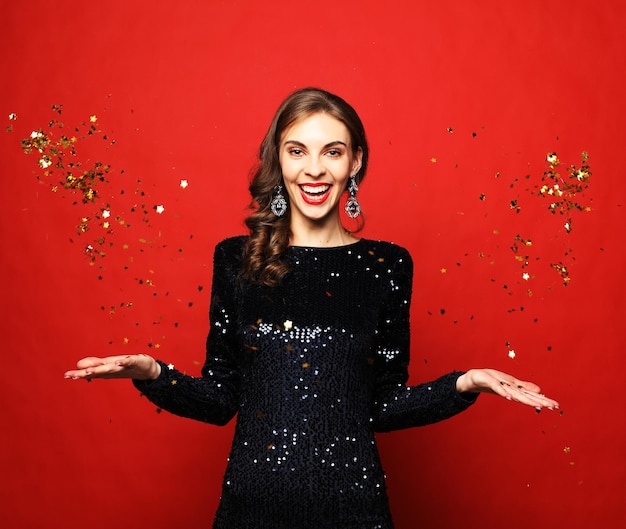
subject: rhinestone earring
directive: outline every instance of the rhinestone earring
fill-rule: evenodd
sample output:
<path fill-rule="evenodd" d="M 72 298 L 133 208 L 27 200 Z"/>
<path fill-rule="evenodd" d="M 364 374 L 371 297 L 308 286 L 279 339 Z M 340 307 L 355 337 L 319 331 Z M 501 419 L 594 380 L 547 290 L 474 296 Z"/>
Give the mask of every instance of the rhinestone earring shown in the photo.
<path fill-rule="evenodd" d="M 270 206 L 271 211 L 273 212 L 276 217 L 282 217 L 286 212 L 288 207 L 287 202 L 285 198 L 282 194 L 282 185 L 277 185 L 274 189 L 274 194 Z"/>
<path fill-rule="evenodd" d="M 350 177 L 348 187 L 349 197 L 345 205 L 345 211 L 348 216 L 353 219 L 359 216 L 361 212 L 361 208 L 359 203 L 356 197 L 358 190 L 358 186 L 356 180 L 356 175 Z"/>

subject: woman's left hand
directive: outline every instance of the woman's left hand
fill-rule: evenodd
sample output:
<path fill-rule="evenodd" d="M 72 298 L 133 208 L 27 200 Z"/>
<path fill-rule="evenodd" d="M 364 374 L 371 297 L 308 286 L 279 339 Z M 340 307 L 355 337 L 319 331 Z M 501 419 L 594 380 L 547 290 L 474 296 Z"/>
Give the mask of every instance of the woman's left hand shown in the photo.
<path fill-rule="evenodd" d="M 551 410 L 559 409 L 559 403 L 556 401 L 547 397 L 540 392 L 540 388 L 535 383 L 520 380 L 508 374 L 492 369 L 471 369 L 458 378 L 456 384 L 457 390 L 461 393 L 465 392 L 474 393 L 489 393 L 501 396 L 509 400 L 515 401 L 536 408 L 539 412 L 543 407 Z"/>

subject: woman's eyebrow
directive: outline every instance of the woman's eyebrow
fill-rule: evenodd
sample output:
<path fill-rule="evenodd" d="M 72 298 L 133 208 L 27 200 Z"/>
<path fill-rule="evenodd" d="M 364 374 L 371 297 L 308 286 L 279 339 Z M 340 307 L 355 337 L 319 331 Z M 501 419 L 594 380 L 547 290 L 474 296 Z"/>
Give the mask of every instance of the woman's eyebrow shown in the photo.
<path fill-rule="evenodd" d="M 338 140 L 326 144 L 323 148 L 325 148 L 324 149 L 337 146 L 342 146 L 347 148 L 347 144 L 345 142 Z M 303 143 L 299 141 L 295 140 L 286 140 L 284 144 L 285 145 L 292 144 L 290 145 L 295 145 L 301 147 L 305 147 L 307 146 Z"/>

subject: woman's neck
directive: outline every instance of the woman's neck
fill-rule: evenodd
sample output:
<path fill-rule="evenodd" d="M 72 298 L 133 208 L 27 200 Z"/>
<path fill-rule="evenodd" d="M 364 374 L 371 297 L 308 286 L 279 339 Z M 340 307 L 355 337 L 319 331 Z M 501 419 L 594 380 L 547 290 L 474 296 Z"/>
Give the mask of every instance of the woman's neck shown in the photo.
<path fill-rule="evenodd" d="M 292 235 L 290 241 L 290 246 L 315 247 L 332 247 L 348 245 L 359 240 L 341 226 L 339 229 L 326 230 L 322 229 L 314 229 L 306 230 L 301 228 L 296 230 L 292 229 Z"/>

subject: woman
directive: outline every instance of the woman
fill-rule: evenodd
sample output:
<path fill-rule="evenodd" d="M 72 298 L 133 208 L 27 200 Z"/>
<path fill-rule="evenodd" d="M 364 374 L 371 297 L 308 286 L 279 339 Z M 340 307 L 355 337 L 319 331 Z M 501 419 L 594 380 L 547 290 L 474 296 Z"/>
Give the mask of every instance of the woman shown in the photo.
<path fill-rule="evenodd" d="M 186 375 L 146 355 L 83 359 L 65 376 L 72 379 L 132 378 L 136 387 L 158 406 L 178 415 L 221 425 L 237 415 L 236 429 L 214 528 L 260 529 L 329 528 L 390 529 L 392 524 L 374 433 L 428 424 L 450 417 L 468 408 L 483 391 L 538 408 L 558 409 L 558 403 L 540 394 L 537 386 L 491 369 L 477 369 L 451 373 L 429 383 L 407 387 L 409 353 L 409 313 L 412 279 L 412 260 L 406 250 L 391 243 L 359 239 L 342 226 L 340 212 L 342 206 L 352 218 L 359 218 L 358 187 L 367 173 L 368 148 L 362 123 L 353 108 L 340 98 L 322 90 L 309 88 L 295 92 L 281 104 L 260 147 L 260 163 L 250 185 L 253 211 L 246 221 L 251 235 L 223 240 L 215 249 L 207 354 L 201 379 Z"/>

